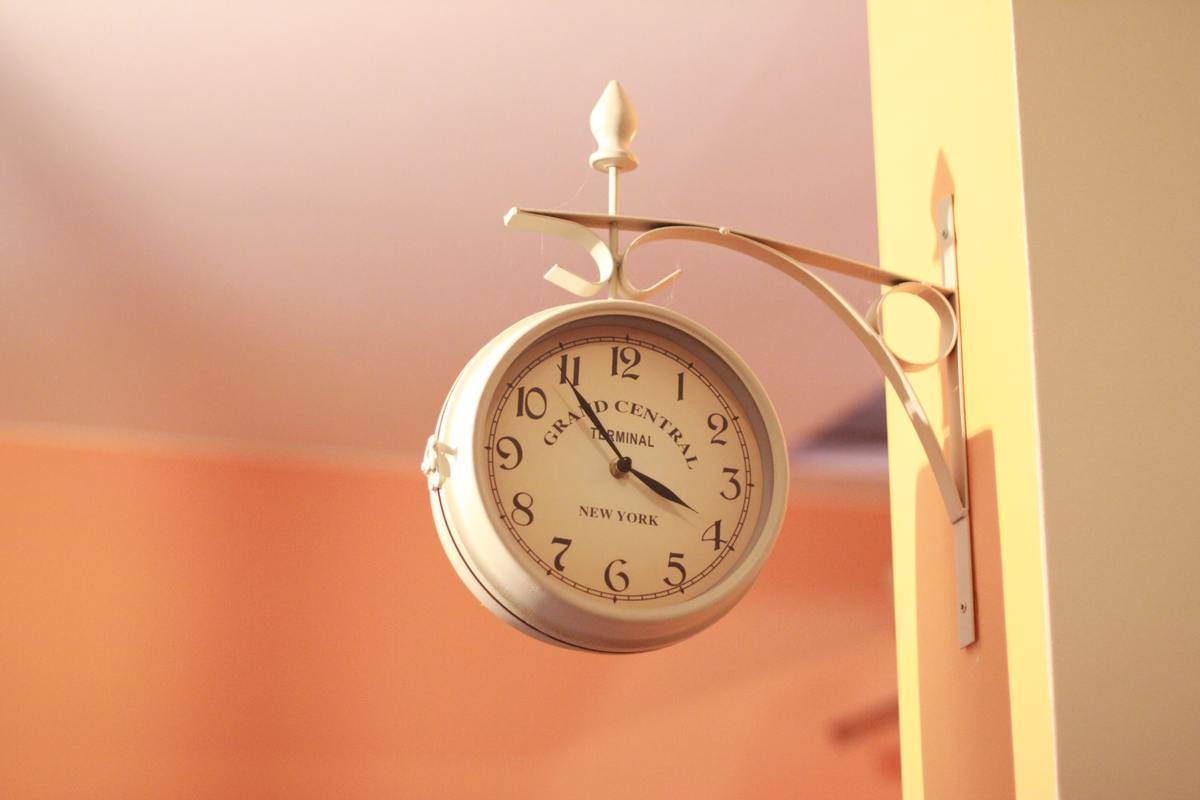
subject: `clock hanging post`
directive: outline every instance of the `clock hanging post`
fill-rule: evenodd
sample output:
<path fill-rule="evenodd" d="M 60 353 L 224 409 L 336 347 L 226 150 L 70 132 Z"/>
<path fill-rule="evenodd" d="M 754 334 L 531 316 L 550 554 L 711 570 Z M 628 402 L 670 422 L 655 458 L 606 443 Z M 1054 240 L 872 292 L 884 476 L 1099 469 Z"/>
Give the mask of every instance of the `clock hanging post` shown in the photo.
<path fill-rule="evenodd" d="M 614 217 L 619 214 L 619 172 L 634 170 L 639 162 L 629 148 L 638 128 L 637 114 L 624 90 L 616 80 L 611 80 L 593 108 L 589 119 L 591 131 L 597 144 L 597 150 L 590 156 L 589 163 L 596 171 L 606 172 L 608 177 L 608 214 Z M 616 222 L 609 224 L 609 249 L 614 260 L 620 260 L 619 239 L 619 227 Z"/>
<path fill-rule="evenodd" d="M 619 203 L 618 199 L 619 189 L 619 169 L 615 166 L 609 166 L 608 171 L 609 184 L 608 201 L 608 213 L 612 216 L 619 214 Z M 610 249 L 616 258 L 619 254 L 619 231 L 616 224 L 612 223 L 609 227 L 610 243 Z"/>

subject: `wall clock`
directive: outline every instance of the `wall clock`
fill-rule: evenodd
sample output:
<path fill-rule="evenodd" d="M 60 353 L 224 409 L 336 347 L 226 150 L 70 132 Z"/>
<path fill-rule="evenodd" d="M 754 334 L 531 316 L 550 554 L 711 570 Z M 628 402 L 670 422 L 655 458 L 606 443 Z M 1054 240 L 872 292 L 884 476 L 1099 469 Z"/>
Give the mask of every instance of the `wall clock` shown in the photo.
<path fill-rule="evenodd" d="M 779 531 L 786 504 L 788 464 L 781 427 L 766 393 L 745 362 L 721 338 L 680 314 L 638 301 L 602 300 L 550 309 L 521 320 L 487 344 L 465 367 L 445 402 L 433 439 L 442 470 L 433 473 L 432 506 L 442 543 L 460 577 L 492 612 L 533 636 L 562 645 L 598 651 L 632 652 L 665 646 L 714 623 L 742 597 L 760 571 Z"/>
<path fill-rule="evenodd" d="M 761 570 L 780 529 L 786 505 L 788 470 L 784 437 L 771 402 L 745 362 L 717 335 L 683 315 L 642 301 L 677 278 L 678 270 L 643 291 L 631 283 L 623 268 L 633 250 L 669 239 L 706 244 L 758 260 L 795 280 L 825 305 L 862 345 L 898 396 L 923 449 L 952 527 L 957 587 L 953 605 L 960 647 L 975 641 L 974 603 L 952 198 L 937 203 L 936 233 L 945 281 L 935 284 L 827 253 L 719 226 L 620 215 L 617 202 L 619 174 L 638 165 L 629 149 L 638 121 L 620 85 L 611 81 L 590 116 L 597 147 L 590 164 L 609 177 L 608 214 L 511 209 L 504 224 L 565 238 L 583 247 L 598 267 L 599 281 L 590 281 L 555 265 L 544 277 L 586 302 L 540 311 L 502 331 L 470 360 L 449 391 L 421 466 L 429 481 L 434 519 L 445 550 L 461 579 L 487 608 L 524 632 L 553 644 L 604 652 L 636 652 L 669 645 L 712 625 L 743 596 Z M 883 301 L 896 293 L 918 297 L 939 320 L 937 355 L 929 361 L 907 361 L 888 345 L 883 326 Z M 945 438 L 932 424 L 904 371 L 944 364 Z M 814 268 L 880 284 L 884 293 L 864 314 L 855 310 Z M 638 234 L 622 250 L 620 232 Z M 607 229 L 607 242 L 593 231 Z"/>

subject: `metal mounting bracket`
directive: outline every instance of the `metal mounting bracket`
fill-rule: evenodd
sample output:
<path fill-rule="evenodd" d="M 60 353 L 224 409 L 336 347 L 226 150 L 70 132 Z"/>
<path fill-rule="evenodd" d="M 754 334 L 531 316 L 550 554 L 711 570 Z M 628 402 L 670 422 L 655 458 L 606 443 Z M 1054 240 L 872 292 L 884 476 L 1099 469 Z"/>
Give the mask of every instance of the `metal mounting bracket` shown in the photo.
<path fill-rule="evenodd" d="M 944 376 L 947 390 L 944 394 L 950 406 L 944 411 L 949 428 L 947 439 L 949 458 L 964 505 L 963 516 L 953 521 L 954 555 L 956 578 L 957 627 L 960 647 L 965 647 L 977 640 L 973 572 L 973 554 L 967 466 L 965 410 L 961 334 L 961 324 L 956 324 L 958 342 L 945 357 Z M 953 195 L 947 195 L 939 203 L 936 209 L 943 284 L 952 290 L 951 301 L 956 322 L 961 319 L 959 297 Z"/>

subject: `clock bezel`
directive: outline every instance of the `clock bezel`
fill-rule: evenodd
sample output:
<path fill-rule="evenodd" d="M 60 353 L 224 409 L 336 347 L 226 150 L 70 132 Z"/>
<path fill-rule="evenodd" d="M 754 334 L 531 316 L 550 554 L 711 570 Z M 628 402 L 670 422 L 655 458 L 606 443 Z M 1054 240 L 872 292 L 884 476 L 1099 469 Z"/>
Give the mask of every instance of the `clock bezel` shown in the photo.
<path fill-rule="evenodd" d="M 497 615 L 536 637 L 562 646 L 606 652 L 635 652 L 665 646 L 693 634 L 718 620 L 744 595 L 761 570 L 777 538 L 786 508 L 788 473 L 785 441 L 775 410 L 760 382 L 742 358 L 716 334 L 682 314 L 640 301 L 598 300 L 539 311 L 509 327 L 481 349 L 463 370 L 446 400 L 435 438 L 453 449 L 453 464 L 443 485 L 430 495 L 443 544 L 459 575 L 478 598 Z M 604 317 L 626 317 L 672 328 L 695 340 L 723 362 L 718 372 L 729 371 L 744 386 L 743 409 L 756 417 L 764 473 L 769 468 L 771 481 L 759 480 L 762 496 L 757 529 L 749 531 L 752 542 L 736 564 L 709 589 L 673 604 L 641 608 L 634 602 L 602 603 L 541 574 L 533 561 L 505 541 L 512 536 L 498 516 L 490 495 L 485 456 L 492 402 L 508 369 L 536 342 L 561 327 Z"/>

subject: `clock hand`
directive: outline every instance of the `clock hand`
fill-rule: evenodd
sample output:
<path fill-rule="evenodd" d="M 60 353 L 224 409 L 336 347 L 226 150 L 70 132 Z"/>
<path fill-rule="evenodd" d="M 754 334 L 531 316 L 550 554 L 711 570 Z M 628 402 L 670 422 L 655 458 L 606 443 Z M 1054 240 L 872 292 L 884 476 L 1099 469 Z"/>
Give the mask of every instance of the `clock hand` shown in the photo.
<path fill-rule="evenodd" d="M 603 439 L 617 456 L 619 462 L 618 469 L 623 464 L 627 465 L 629 463 L 616 446 L 612 439 L 594 411 L 592 407 L 573 384 L 568 381 L 568 385 L 571 389 L 585 414 L 598 430 Z M 621 469 L 622 473 L 629 469 Z"/>
<path fill-rule="evenodd" d="M 630 466 L 629 471 L 654 492 L 660 496 L 670 501 L 683 506 L 696 513 L 699 513 L 683 500 L 674 492 L 663 484 L 651 477 Z"/>
<path fill-rule="evenodd" d="M 621 453 L 588 401 L 583 397 L 574 384 L 568 381 L 567 384 L 571 389 L 585 414 L 600 432 L 601 436 L 617 457 L 615 476 L 619 473 L 631 473 L 641 481 L 654 492 L 665 499 L 683 506 L 695 512 L 694 508 L 681 499 L 677 494 L 660 482 L 632 467 L 632 460 Z"/>

